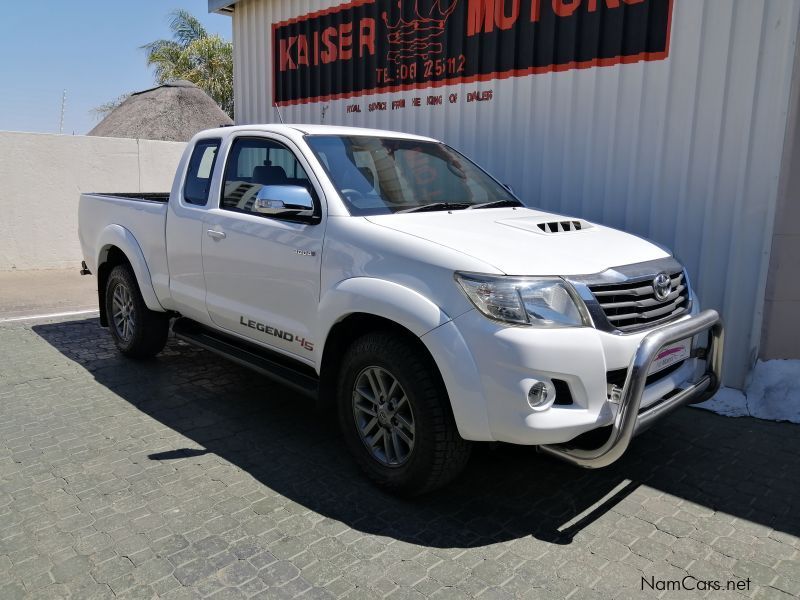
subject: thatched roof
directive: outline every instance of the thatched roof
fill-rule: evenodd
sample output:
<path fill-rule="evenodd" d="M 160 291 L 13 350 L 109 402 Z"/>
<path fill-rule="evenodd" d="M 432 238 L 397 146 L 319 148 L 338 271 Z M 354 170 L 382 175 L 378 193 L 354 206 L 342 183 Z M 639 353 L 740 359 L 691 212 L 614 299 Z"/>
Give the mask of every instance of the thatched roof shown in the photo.
<path fill-rule="evenodd" d="M 188 81 L 175 81 L 158 87 L 133 94 L 110 113 L 95 127 L 87 134 L 92 136 L 132 138 L 188 142 L 193 135 L 202 130 L 232 124 L 230 117 L 204 92 L 200 88 Z"/>

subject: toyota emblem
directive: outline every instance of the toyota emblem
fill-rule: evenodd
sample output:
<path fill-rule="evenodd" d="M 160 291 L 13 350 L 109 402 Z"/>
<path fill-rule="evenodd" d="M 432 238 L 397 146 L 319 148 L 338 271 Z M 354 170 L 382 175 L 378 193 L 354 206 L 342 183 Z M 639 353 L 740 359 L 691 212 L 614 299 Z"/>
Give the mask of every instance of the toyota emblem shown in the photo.
<path fill-rule="evenodd" d="M 672 291 L 671 279 L 666 273 L 660 273 L 653 279 L 653 285 L 654 295 L 657 300 L 662 301 L 666 300 Z"/>

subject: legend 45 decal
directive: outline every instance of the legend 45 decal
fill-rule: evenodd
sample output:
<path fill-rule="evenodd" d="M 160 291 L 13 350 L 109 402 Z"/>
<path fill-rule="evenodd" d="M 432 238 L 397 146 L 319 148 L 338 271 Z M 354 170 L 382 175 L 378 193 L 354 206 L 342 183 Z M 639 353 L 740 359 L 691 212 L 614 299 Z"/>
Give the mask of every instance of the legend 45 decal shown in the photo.
<path fill-rule="evenodd" d="M 662 59 L 668 57 L 672 0 L 357 0 L 272 25 L 274 102 L 283 105 L 328 100 L 362 95 L 530 75 L 545 72 Z"/>
<path fill-rule="evenodd" d="M 297 343 L 303 349 L 309 351 L 313 351 L 314 347 L 313 343 L 298 335 L 278 329 L 272 326 L 262 323 L 240 316 L 240 324 L 244 326 L 248 327 L 291 343 Z"/>

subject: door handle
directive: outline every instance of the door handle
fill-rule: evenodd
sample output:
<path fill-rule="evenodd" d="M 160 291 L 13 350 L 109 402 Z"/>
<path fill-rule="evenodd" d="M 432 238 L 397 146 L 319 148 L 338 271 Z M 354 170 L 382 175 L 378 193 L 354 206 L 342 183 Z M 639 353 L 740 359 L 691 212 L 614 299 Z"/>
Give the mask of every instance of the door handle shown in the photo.
<path fill-rule="evenodd" d="M 208 236 L 216 240 L 220 240 L 226 238 L 226 234 L 224 232 L 211 229 L 208 229 L 207 232 Z"/>

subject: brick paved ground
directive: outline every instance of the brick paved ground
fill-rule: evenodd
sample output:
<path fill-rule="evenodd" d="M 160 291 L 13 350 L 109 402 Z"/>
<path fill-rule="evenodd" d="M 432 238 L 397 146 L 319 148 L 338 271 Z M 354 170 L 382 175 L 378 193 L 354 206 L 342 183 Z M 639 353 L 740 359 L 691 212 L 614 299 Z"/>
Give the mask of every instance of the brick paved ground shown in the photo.
<path fill-rule="evenodd" d="M 377 492 L 358 475 L 327 417 L 316 415 L 307 402 L 240 368 L 174 341 L 159 359 L 142 364 L 124 360 L 114 352 L 105 331 L 93 320 L 0 326 L 0 597 L 214 597 L 405 597 L 554 598 L 641 597 L 641 577 L 674 580 L 690 575 L 700 580 L 752 579 L 749 596 L 779 598 L 800 595 L 799 427 L 747 419 L 728 419 L 688 407 L 637 439 L 624 460 L 604 471 L 583 471 L 537 455 L 532 449 L 485 445 L 478 448 L 464 477 L 447 489 L 411 503 Z M 665 593 L 661 597 L 694 598 L 694 592 Z M 711 597 L 739 596 L 715 592 Z"/>

